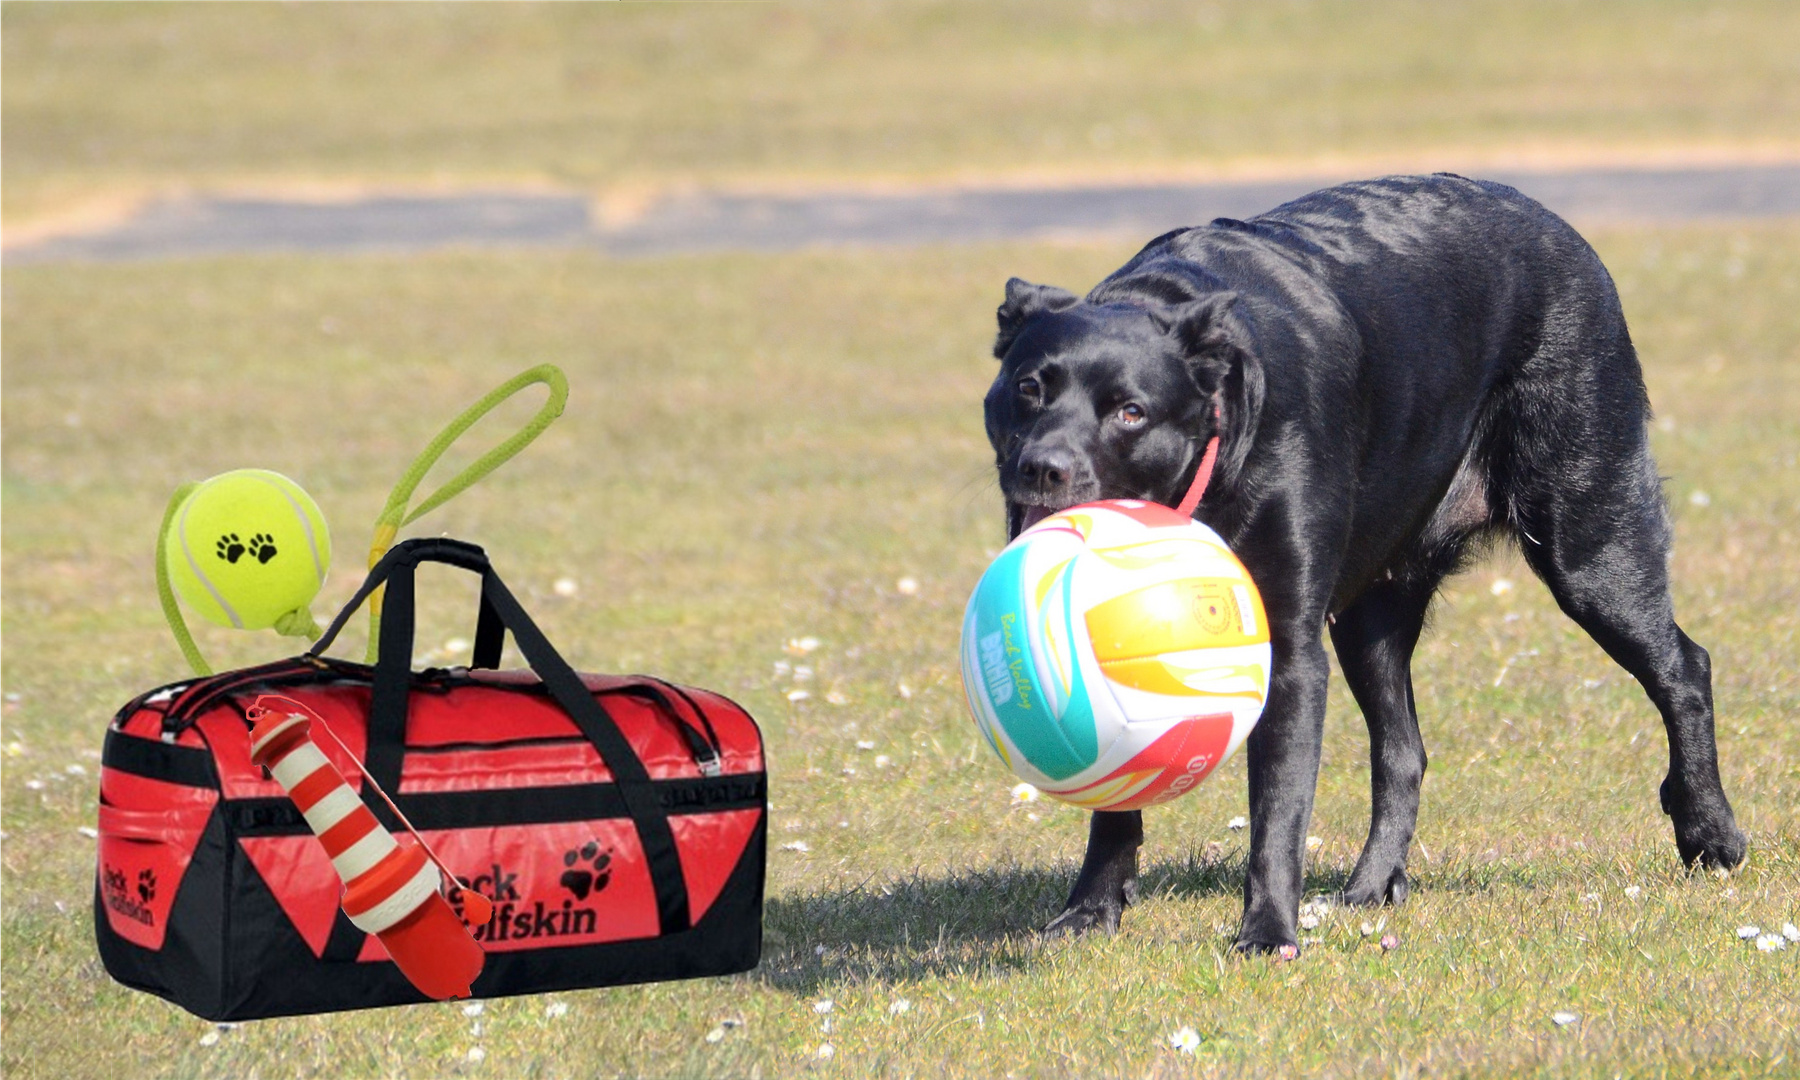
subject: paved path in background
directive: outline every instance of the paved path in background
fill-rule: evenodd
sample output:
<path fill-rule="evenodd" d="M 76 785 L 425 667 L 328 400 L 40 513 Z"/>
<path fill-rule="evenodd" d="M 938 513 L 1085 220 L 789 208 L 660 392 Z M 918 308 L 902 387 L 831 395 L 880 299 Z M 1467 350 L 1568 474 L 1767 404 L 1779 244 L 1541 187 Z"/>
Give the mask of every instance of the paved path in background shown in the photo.
<path fill-rule="evenodd" d="M 105 231 L 45 240 L 5 252 L 7 264 L 135 260 L 226 254 L 271 253 L 420 252 L 450 247 L 590 249 L 621 257 L 728 251 L 776 252 L 816 246 L 911 244 L 1115 236 L 1134 240 L 1218 217 L 1247 217 L 1342 178 L 1320 176 L 1308 179 L 1011 189 L 942 189 L 896 193 L 818 192 L 790 195 L 699 193 L 664 198 L 627 223 L 606 227 L 594 219 L 586 195 L 495 192 L 446 196 L 375 197 L 332 204 L 216 197 L 152 203 L 130 219 Z M 1800 216 L 1800 164 L 1727 167 L 1481 173 L 1481 177 L 1511 184 L 1578 224 L 1662 223 Z"/>

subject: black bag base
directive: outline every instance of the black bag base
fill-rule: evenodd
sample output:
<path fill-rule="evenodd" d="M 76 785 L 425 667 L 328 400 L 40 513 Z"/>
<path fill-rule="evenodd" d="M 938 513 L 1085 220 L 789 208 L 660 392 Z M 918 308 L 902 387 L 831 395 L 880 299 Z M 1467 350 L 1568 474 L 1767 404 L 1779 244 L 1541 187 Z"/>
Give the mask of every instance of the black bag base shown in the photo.
<path fill-rule="evenodd" d="M 340 912 L 324 957 L 315 957 L 298 936 L 275 930 L 287 922 L 276 901 L 239 852 L 249 879 L 227 918 L 270 926 L 270 951 L 259 960 L 267 969 L 290 973 L 280 980 L 243 980 L 247 986 L 218 985 L 219 960 L 139 947 L 110 932 L 98 935 L 99 952 L 107 971 L 121 984 L 168 1000 L 204 1020 L 224 1022 L 424 1004 L 432 1002 L 412 986 L 391 961 L 357 961 L 353 957 L 363 938 Z M 753 970 L 761 960 L 760 926 L 766 834 L 760 825 L 714 904 L 692 929 L 662 937 L 555 948 L 489 952 L 471 992 L 475 1000 L 730 975 Z M 171 915 L 172 924 L 204 918 L 205 898 L 178 892 Z M 216 859 L 224 832 L 215 815 L 196 855 L 197 881 L 210 877 L 201 863 L 209 850 Z M 103 899 L 97 884 L 93 905 L 97 926 L 107 923 Z"/>

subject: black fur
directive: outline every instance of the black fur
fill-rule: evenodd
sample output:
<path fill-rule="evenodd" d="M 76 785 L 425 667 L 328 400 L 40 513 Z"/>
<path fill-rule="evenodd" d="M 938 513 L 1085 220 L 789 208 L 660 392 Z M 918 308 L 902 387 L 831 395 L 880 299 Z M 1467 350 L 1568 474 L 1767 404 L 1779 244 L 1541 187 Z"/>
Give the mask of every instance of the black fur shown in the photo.
<path fill-rule="evenodd" d="M 1267 708 L 1247 744 L 1252 835 L 1239 948 L 1260 950 L 1295 944 L 1305 839 L 1317 778 L 1329 666 L 1321 638 L 1325 626 L 1371 733 L 1373 808 L 1369 836 L 1343 897 L 1360 905 L 1402 901 L 1426 758 L 1414 709 L 1409 662 L 1435 589 L 1485 537 L 1512 536 L 1565 611 L 1642 684 L 1666 721 L 1672 759 L 1661 793 L 1683 860 L 1731 868 L 1747 851 L 1718 777 L 1707 653 L 1675 625 L 1665 569 L 1671 534 L 1647 441 L 1648 399 L 1613 283 L 1595 253 L 1570 226 L 1512 188 L 1443 174 L 1367 181 L 1316 192 L 1246 222 L 1226 219 L 1160 236 L 1080 301 L 1063 290 L 1010 280 L 995 351 L 1003 364 L 985 404 L 1012 536 L 1045 512 L 1104 497 L 1179 502 L 1214 431 L 1222 437 L 1217 470 L 1195 517 L 1221 533 L 1253 574 L 1270 615 L 1274 668 Z M 1096 813 L 1086 859 L 1066 909 L 1047 932 L 1113 929 L 1135 890 L 1140 814 Z"/>

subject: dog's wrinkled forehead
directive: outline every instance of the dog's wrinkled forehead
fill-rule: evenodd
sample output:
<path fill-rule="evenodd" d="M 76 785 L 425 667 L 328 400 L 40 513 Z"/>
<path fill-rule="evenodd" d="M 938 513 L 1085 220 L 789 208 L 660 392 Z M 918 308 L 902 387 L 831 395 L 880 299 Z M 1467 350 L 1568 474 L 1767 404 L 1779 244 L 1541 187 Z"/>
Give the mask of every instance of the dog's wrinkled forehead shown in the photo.
<path fill-rule="evenodd" d="M 1054 362 L 1080 368 L 1122 366 L 1176 357 L 1171 341 L 1144 309 L 1123 305 L 1093 305 L 1084 302 L 1063 310 L 1036 315 L 1023 325 L 1003 356 L 1004 367 L 1014 369 Z"/>

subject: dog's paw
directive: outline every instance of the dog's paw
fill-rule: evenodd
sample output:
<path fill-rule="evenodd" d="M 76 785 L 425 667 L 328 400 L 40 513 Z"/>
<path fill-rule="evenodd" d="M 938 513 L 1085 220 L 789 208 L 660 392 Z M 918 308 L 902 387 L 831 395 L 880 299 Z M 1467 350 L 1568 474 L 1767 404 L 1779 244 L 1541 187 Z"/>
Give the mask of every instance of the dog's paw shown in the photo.
<path fill-rule="evenodd" d="M 1279 908 L 1258 905 L 1246 911 L 1233 947 L 1236 952 L 1247 954 L 1270 954 L 1297 955 L 1298 941 L 1295 917 L 1297 907 L 1286 909 L 1288 913 L 1285 918 Z"/>
<path fill-rule="evenodd" d="M 1732 813 L 1721 792 L 1716 800 L 1695 800 L 1670 779 L 1663 780 L 1659 793 L 1664 812 L 1671 817 L 1681 858 L 1686 866 L 1729 871 L 1741 866 L 1747 857 L 1749 842 L 1747 835 L 1737 827 Z"/>
<path fill-rule="evenodd" d="M 1097 929 L 1111 935 L 1116 933 L 1122 919 L 1123 905 L 1104 904 L 1100 905 L 1076 905 L 1065 909 L 1042 929 L 1041 936 L 1046 940 L 1081 936 Z"/>
<path fill-rule="evenodd" d="M 1296 959 L 1299 954 L 1299 947 L 1296 941 L 1266 941 L 1241 937 L 1233 944 L 1233 952 L 1245 955 L 1275 955 L 1285 959 Z"/>
<path fill-rule="evenodd" d="M 1333 897 L 1336 904 L 1347 906 L 1365 906 L 1400 905 L 1406 900 L 1409 890 L 1409 880 L 1404 868 L 1395 868 L 1383 878 L 1379 873 L 1366 875 L 1354 874 L 1344 890 Z"/>
<path fill-rule="evenodd" d="M 1676 823 L 1676 841 L 1683 863 L 1690 867 L 1698 866 L 1704 869 L 1731 871 L 1741 866 L 1748 857 L 1749 838 L 1728 819 L 1722 822 L 1705 820 L 1684 822 L 1678 819 Z"/>
<path fill-rule="evenodd" d="M 1137 881 L 1132 877 L 1115 889 L 1096 897 L 1072 898 L 1065 909 L 1040 931 L 1045 940 L 1080 936 L 1095 930 L 1102 930 L 1108 934 L 1116 933 L 1120 925 L 1124 909 L 1137 901 Z"/>

